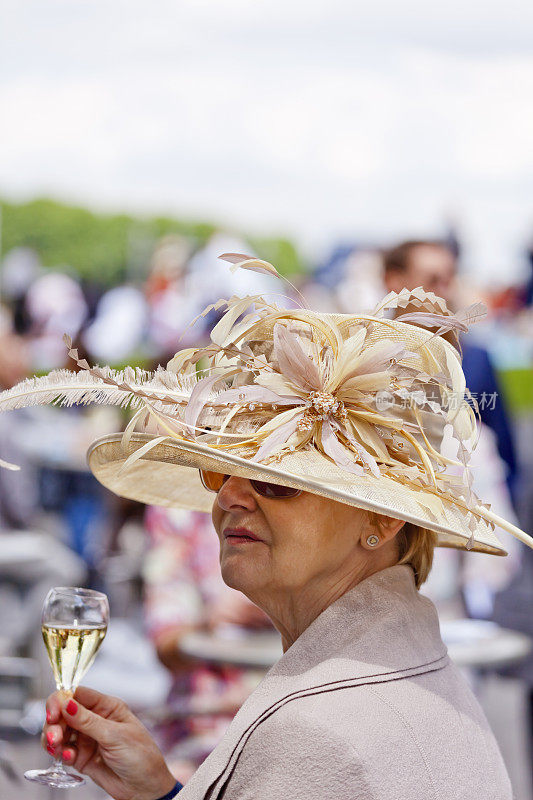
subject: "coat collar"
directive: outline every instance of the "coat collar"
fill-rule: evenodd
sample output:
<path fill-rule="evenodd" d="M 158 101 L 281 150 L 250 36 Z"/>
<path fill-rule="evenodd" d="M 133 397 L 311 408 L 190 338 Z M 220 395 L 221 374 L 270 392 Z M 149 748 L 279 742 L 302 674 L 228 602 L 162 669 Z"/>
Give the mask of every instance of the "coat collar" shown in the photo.
<path fill-rule="evenodd" d="M 283 704 L 312 693 L 362 683 L 391 680 L 440 668 L 448 662 L 446 648 L 441 638 L 437 613 L 432 602 L 417 592 L 412 568 L 408 565 L 395 565 L 371 576 L 355 586 L 323 611 L 308 627 L 270 670 L 236 715 L 222 740 L 182 790 L 184 799 L 216 798 L 249 735 L 269 715 Z"/>
<path fill-rule="evenodd" d="M 311 687 L 315 678 L 322 680 L 325 666 L 328 662 L 334 665 L 333 672 L 348 677 L 363 677 L 367 675 L 400 671 L 441 657 L 447 652 L 441 638 L 437 613 L 433 603 L 416 590 L 413 569 L 408 565 L 396 565 L 376 573 L 355 586 L 323 611 L 300 636 L 270 670 L 261 685 L 271 691 L 275 686 L 282 690 L 288 680 L 295 679 L 302 689 L 302 666 L 306 667 L 304 682 Z"/>

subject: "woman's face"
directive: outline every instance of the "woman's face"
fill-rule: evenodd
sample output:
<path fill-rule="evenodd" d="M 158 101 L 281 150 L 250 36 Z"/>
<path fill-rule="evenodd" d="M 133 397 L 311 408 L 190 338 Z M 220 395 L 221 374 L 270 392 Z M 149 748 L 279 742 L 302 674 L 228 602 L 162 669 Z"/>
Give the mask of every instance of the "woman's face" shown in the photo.
<path fill-rule="evenodd" d="M 218 493 L 212 509 L 213 520 L 220 542 L 220 558 L 222 577 L 227 585 L 241 591 L 264 609 L 273 598 L 299 595 L 304 589 L 312 595 L 327 594 L 345 583 L 352 585 L 381 567 L 378 563 L 383 557 L 391 559 L 391 552 L 384 552 L 393 541 L 385 542 L 382 547 L 374 549 L 366 545 L 366 536 L 375 532 L 365 511 L 313 494 L 304 492 L 293 498 L 265 498 L 256 493 L 248 479 L 230 476 Z M 395 520 L 396 531 L 403 523 Z M 242 538 L 248 533 L 254 540 Z"/>

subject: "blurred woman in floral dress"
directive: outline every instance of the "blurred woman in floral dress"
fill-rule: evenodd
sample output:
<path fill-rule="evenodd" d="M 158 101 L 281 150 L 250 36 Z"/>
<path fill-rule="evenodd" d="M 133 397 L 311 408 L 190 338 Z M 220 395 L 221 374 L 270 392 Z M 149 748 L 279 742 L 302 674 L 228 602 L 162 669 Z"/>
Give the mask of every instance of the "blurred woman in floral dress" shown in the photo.
<path fill-rule="evenodd" d="M 190 659 L 179 650 L 180 638 L 189 631 L 212 631 L 228 625 L 254 629 L 273 629 L 267 616 L 241 593 L 228 587 L 221 578 L 219 562 L 219 542 L 208 514 L 178 509 L 148 506 L 145 515 L 145 525 L 150 542 L 144 570 L 145 596 L 145 614 L 148 631 L 161 661 L 172 673 L 173 681 L 167 704 L 169 715 L 157 725 L 156 734 L 174 772 L 182 776 L 192 774 L 222 737 L 234 714 L 263 677 L 263 671 L 239 668 L 231 665 L 212 665 Z"/>

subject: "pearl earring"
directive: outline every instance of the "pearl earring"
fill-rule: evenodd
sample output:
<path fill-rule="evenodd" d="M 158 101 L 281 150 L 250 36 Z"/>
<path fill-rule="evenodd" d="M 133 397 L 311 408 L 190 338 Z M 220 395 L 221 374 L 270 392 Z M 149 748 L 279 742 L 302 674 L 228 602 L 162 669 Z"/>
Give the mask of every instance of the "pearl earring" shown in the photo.
<path fill-rule="evenodd" d="M 374 534 L 370 535 L 369 535 L 366 541 L 367 545 L 371 547 L 375 547 L 379 542 L 380 541 L 378 536 Z"/>

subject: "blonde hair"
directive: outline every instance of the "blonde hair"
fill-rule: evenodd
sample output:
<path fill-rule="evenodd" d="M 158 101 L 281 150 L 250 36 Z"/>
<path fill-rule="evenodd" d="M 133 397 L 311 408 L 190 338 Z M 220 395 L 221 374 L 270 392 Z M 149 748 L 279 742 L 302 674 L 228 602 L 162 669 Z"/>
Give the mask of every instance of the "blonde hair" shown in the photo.
<path fill-rule="evenodd" d="M 418 590 L 427 579 L 433 562 L 434 549 L 438 541 L 438 533 L 409 522 L 405 522 L 395 538 L 398 545 L 399 555 L 398 564 L 409 564 L 414 570 L 416 587 Z M 368 511 L 371 525 L 379 529 L 381 515 L 375 512 Z"/>
<path fill-rule="evenodd" d="M 412 523 L 406 522 L 396 537 L 399 548 L 399 557 L 398 564 L 410 564 L 414 570 L 416 586 L 419 590 L 421 586 L 427 579 L 433 562 L 434 550 L 438 540 L 438 533 Z"/>

